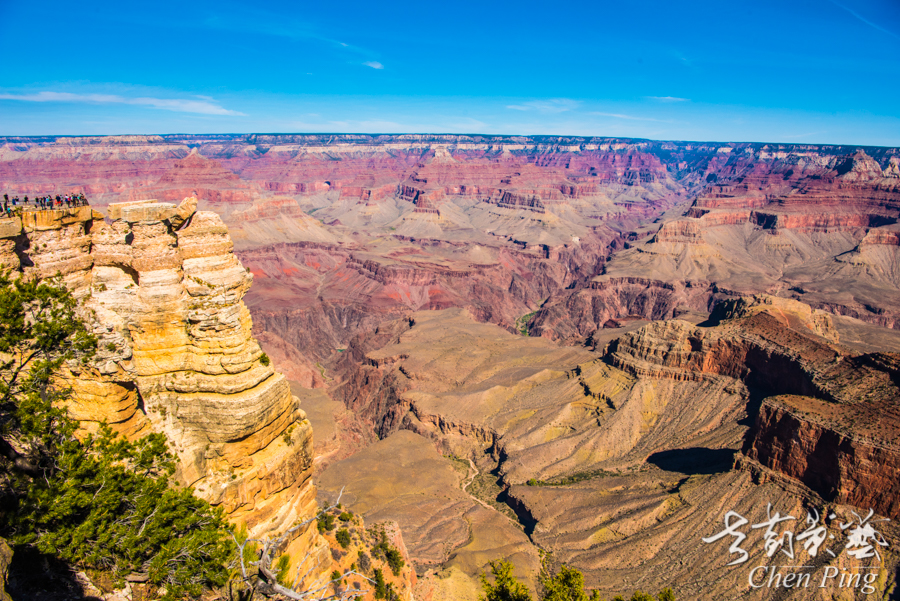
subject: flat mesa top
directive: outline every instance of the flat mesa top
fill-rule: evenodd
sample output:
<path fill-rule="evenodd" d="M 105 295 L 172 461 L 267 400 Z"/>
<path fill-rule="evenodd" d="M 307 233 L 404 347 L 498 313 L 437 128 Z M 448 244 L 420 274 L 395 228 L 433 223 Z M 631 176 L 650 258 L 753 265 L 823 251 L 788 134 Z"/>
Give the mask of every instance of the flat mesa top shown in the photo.
<path fill-rule="evenodd" d="M 155 199 L 149 199 L 136 201 L 120 203 L 113 203 L 108 206 L 108 217 L 113 220 L 122 219 L 129 222 L 146 221 L 156 221 L 168 218 L 174 214 L 176 207 L 174 203 L 159 202 Z"/>

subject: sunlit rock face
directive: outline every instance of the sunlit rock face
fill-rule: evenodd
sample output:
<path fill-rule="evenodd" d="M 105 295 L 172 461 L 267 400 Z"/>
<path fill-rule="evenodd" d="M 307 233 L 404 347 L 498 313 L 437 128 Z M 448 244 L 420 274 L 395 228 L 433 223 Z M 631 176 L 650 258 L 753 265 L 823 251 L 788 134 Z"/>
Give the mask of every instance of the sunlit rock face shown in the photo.
<path fill-rule="evenodd" d="M 761 522 L 769 502 L 780 513 L 804 519 L 810 508 L 829 508 L 842 523 L 869 511 L 896 520 L 897 513 L 898 357 L 897 353 L 860 351 L 850 321 L 791 299 L 760 295 L 719 302 L 711 315 L 688 313 L 680 319 L 632 322 L 600 331 L 590 345 L 561 346 L 544 338 L 519 336 L 476 321 L 463 310 L 419 311 L 355 338 L 332 373 L 337 382 L 329 391 L 381 439 L 326 467 L 318 480 L 323 491 L 344 489 L 354 508 L 368 519 L 395 519 L 400 523 L 414 562 L 477 577 L 484 557 L 508 556 L 527 570 L 538 564 L 535 545 L 583 571 L 587 582 L 608 598 L 621 592 L 624 583 L 640 582 L 643 591 L 671 586 L 690 599 L 771 599 L 771 591 L 747 588 L 747 571 L 728 566 L 728 542 L 709 545 L 702 539 L 722 529 L 721 519 L 729 510 Z M 895 580 L 896 558 L 888 555 L 877 568 L 887 591 Z M 759 537 L 748 542 L 749 565 L 764 565 L 768 558 Z M 894 525 L 880 521 L 891 548 L 900 540 Z M 852 562 L 845 553 L 825 564 L 846 569 Z M 832 590 L 794 598 L 826 599 Z M 854 322 L 868 335 L 882 328 Z M 467 458 L 467 466 L 445 457 Z"/>
<path fill-rule="evenodd" d="M 636 316 L 655 319 L 673 316 L 679 309 L 707 310 L 720 298 L 777 291 L 818 308 L 888 327 L 900 327 L 897 233 L 900 214 L 900 149 L 830 145 L 680 142 L 558 136 L 382 135 L 185 135 L 64 138 L 0 138 L 0 186 L 13 195 L 85 192 L 96 206 L 148 197 L 168 202 L 195 195 L 227 224 L 239 256 L 258 278 L 247 299 L 259 336 L 291 378 L 311 386 L 325 385 L 316 367 L 357 335 L 412 310 L 465 307 L 478 319 L 514 329 L 518 318 L 540 309 L 526 324 L 530 333 L 565 341 L 582 340 L 607 323 Z"/>
<path fill-rule="evenodd" d="M 49 278 L 59 274 L 81 302 L 84 318 L 99 340 L 97 358 L 89 368 L 72 367 L 74 398 L 69 409 L 88 431 L 105 421 L 129 437 L 153 431 L 164 433 L 179 459 L 178 478 L 212 503 L 223 507 L 233 521 L 247 524 L 253 534 L 275 533 L 316 512 L 315 489 L 312 482 L 312 428 L 283 375 L 275 371 L 251 334 L 251 317 L 242 300 L 253 279 L 234 254 L 226 226 L 215 212 L 196 212 L 197 198 L 189 197 L 179 205 L 146 200 L 109 206 L 109 222 L 89 207 L 44 211 L 25 211 L 20 218 L 0 220 L 0 262 L 29 276 Z M 314 528 L 301 532 L 290 548 L 321 555 L 328 550 Z"/>

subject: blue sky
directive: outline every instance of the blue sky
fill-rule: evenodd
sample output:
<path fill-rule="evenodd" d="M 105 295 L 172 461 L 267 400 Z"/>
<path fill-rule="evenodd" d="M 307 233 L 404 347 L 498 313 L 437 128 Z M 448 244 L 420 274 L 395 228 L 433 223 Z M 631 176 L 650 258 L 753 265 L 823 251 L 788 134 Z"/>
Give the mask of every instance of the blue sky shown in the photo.
<path fill-rule="evenodd" d="M 313 132 L 546 134 L 640 137 L 659 139 L 900 145 L 900 1 L 896 0 L 585 2 L 296 2 L 242 3 L 225 1 L 79 2 L 0 0 L 0 37 L 5 43 L 0 71 L 0 135 L 63 135 L 149 133 Z"/>

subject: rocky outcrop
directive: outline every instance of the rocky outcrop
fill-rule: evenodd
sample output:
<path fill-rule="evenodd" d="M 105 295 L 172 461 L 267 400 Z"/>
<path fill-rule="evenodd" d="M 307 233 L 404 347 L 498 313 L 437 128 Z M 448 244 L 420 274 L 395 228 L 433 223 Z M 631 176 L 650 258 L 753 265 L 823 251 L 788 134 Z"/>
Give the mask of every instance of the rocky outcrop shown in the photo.
<path fill-rule="evenodd" d="M 13 601 L 6 590 L 8 583 L 7 578 L 13 554 L 13 550 L 4 539 L 0 539 L 0 601 Z"/>
<path fill-rule="evenodd" d="M 814 396 L 836 402 L 848 402 L 864 393 L 865 385 L 886 384 L 887 374 L 862 367 L 848 350 L 835 345 L 839 338 L 830 315 L 793 300 L 762 295 L 722 302 L 715 307 L 709 322 L 717 327 L 703 327 L 679 320 L 659 321 L 623 335 L 610 343 L 606 350 L 606 359 L 611 365 L 637 376 L 679 379 L 702 379 L 709 375 L 721 375 L 741 380 L 774 394 L 794 394 Z"/>
<path fill-rule="evenodd" d="M 678 243 L 695 244 L 702 243 L 702 233 L 699 221 L 684 219 L 667 222 L 663 226 L 662 225 L 653 239 L 653 243 Z"/>
<path fill-rule="evenodd" d="M 859 406 L 849 407 L 839 406 L 813 398 L 798 396 L 778 396 L 764 400 L 752 433 L 747 439 L 742 453 L 751 460 L 746 467 L 752 471 L 754 462 L 804 483 L 828 501 L 855 506 L 864 510 L 869 509 L 895 520 L 900 518 L 900 483 L 896 477 L 900 464 L 900 446 L 897 434 L 900 415 L 895 407 L 886 413 Z"/>
<path fill-rule="evenodd" d="M 677 320 L 655 322 L 610 342 L 605 361 L 635 377 L 704 382 L 722 376 L 739 380 L 766 395 L 753 428 L 746 437 L 743 449 L 750 470 L 754 462 L 806 485 L 828 501 L 851 505 L 894 518 L 900 516 L 900 489 L 893 475 L 900 464 L 900 358 L 895 354 L 860 355 L 840 345 L 830 315 L 792 300 L 764 296 L 724 302 L 712 314 L 716 327 L 700 327 Z"/>
<path fill-rule="evenodd" d="M 517 194 L 505 190 L 496 200 L 492 198 L 491 201 L 495 201 L 498 206 L 503 208 L 518 209 L 525 209 L 540 213 L 545 212 L 545 206 L 537 195 Z"/>
<path fill-rule="evenodd" d="M 788 229 L 829 232 L 873 227 L 893 223 L 894 219 L 876 215 L 849 213 L 777 213 L 757 210 L 750 213 L 749 222 L 765 230 L 779 230 Z"/>
<path fill-rule="evenodd" d="M 14 233 L 16 222 L 7 221 L 4 240 L 14 240 L 24 276 L 46 278 L 58 273 L 83 303 L 83 316 L 99 340 L 97 358 L 90 366 L 70 366 L 74 392 L 71 413 L 89 429 L 102 420 L 131 437 L 151 430 L 164 433 L 179 459 L 177 477 L 213 504 L 221 506 L 233 521 L 244 523 L 257 535 L 281 531 L 316 512 L 315 488 L 312 482 L 312 430 L 297 399 L 251 335 L 251 317 L 242 300 L 253 279 L 234 255 L 226 226 L 216 213 L 196 211 L 197 198 L 187 198 L 179 205 L 142 201 L 109 206 L 110 224 L 89 207 L 22 213 L 20 232 Z M 327 551 L 313 526 L 300 532 L 289 548 L 320 554 Z"/>
<path fill-rule="evenodd" d="M 681 281 L 669 282 L 639 277 L 614 277 L 598 276 L 582 289 L 562 292 L 548 299 L 529 322 L 529 334 L 567 341 L 585 340 L 595 332 L 623 318 L 653 320 L 668 319 L 685 310 L 707 313 L 716 301 L 733 296 L 733 292 L 719 289 L 709 281 Z"/>
<path fill-rule="evenodd" d="M 102 215 L 87 207 L 80 207 L 51 211 L 26 211 L 21 214 L 21 237 L 17 241 L 21 270 L 30 277 L 49 278 L 59 274 L 78 300 L 83 299 L 90 293 L 92 260 L 90 256 L 91 240 L 91 228 L 102 220 Z"/>
<path fill-rule="evenodd" d="M 900 232 L 890 230 L 874 229 L 869 231 L 860 243 L 860 246 L 868 245 L 900 246 Z"/>

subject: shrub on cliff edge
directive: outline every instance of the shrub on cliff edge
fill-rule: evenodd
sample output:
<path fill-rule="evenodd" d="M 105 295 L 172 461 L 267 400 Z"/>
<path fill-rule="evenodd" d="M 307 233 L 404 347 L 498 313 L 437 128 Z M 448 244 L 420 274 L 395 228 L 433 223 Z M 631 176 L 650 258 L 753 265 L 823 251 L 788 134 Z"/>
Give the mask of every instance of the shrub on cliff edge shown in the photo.
<path fill-rule="evenodd" d="M 541 573 L 539 580 L 542 590 L 539 601 L 602 601 L 598 591 L 587 592 L 584 588 L 584 576 L 579 570 L 564 565 L 554 572 L 550 570 L 548 555 L 543 555 Z M 483 591 L 480 601 L 533 601 L 526 585 L 516 579 L 512 574 L 514 567 L 512 563 L 504 560 L 490 561 L 490 565 L 493 583 L 483 571 L 480 577 Z M 656 601 L 653 597 L 640 591 L 635 591 L 629 601 Z M 658 595 L 658 601 L 675 601 L 675 596 L 671 589 L 665 588 Z M 625 601 L 623 596 L 615 596 L 612 601 Z"/>
<path fill-rule="evenodd" d="M 513 567 L 511 562 L 499 560 L 490 562 L 490 567 L 493 578 L 492 583 L 483 572 L 480 577 L 484 596 L 479 599 L 483 601 L 533 601 L 527 587 L 512 575 Z"/>
<path fill-rule="evenodd" d="M 372 549 L 373 555 L 382 555 L 394 575 L 399 575 L 401 569 L 404 567 L 405 563 L 399 550 L 391 545 L 383 528 L 378 533 L 379 540 Z"/>
<path fill-rule="evenodd" d="M 60 280 L 45 282 L 14 279 L 8 273 L 0 273 L 0 534 L 18 546 L 27 545 L 76 565 L 104 569 L 121 579 L 131 574 L 166 589 L 165 599 L 199 595 L 204 587 L 222 585 L 228 577 L 224 565 L 233 551 L 223 514 L 170 481 L 176 465 L 162 435 L 154 434 L 132 443 L 115 436 L 108 426 L 80 441 L 75 435 L 77 424 L 63 408 L 72 391 L 64 386 L 65 367 L 76 370 L 88 364 L 97 344 L 76 313 L 76 302 Z"/>

